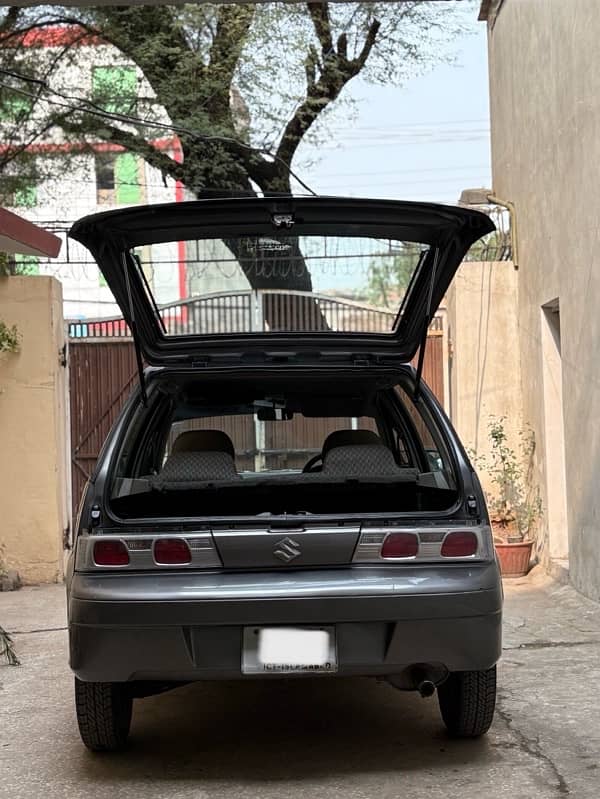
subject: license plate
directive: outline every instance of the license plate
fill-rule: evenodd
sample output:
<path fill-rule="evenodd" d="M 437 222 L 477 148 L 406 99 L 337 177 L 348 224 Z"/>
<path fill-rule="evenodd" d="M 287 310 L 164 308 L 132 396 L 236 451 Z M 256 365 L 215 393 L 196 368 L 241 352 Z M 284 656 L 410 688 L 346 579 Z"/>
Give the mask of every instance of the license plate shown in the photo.
<path fill-rule="evenodd" d="M 306 628 L 263 627 L 245 627 L 243 634 L 242 673 L 248 674 L 265 673 L 318 672 L 336 672 L 337 662 L 335 640 L 335 631 L 333 627 Z"/>

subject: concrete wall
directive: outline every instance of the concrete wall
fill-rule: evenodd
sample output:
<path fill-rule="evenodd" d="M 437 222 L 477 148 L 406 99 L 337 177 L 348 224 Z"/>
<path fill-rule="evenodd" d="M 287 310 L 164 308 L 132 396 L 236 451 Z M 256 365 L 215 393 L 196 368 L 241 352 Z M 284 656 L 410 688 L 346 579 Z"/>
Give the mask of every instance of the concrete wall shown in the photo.
<path fill-rule="evenodd" d="M 544 491 L 547 557 L 560 558 L 568 555 L 571 580 L 581 592 L 600 600 L 600 241 L 598 164 L 600 160 L 600 21 L 597 0 L 504 0 L 493 26 L 488 25 L 489 43 L 494 194 L 515 203 L 518 218 L 519 252 L 518 320 L 525 418 L 533 424 L 539 445 L 539 473 Z M 560 337 L 557 328 L 556 305 L 560 308 Z"/>
<path fill-rule="evenodd" d="M 21 350 L 18 354 L 0 353 L 0 544 L 6 566 L 17 570 L 26 582 L 56 581 L 62 576 L 63 553 L 62 538 L 67 522 L 66 472 L 67 450 L 65 370 L 59 363 L 59 351 L 64 342 L 61 285 L 56 279 L 48 277 L 0 277 L 0 318 L 8 325 L 16 324 L 21 335 Z"/>
<path fill-rule="evenodd" d="M 522 422 L 521 414 L 522 400 L 517 318 L 516 311 L 518 276 L 511 262 L 465 262 L 459 269 L 448 294 L 448 311 L 450 362 L 450 416 L 464 444 L 474 456 L 489 456 L 488 426 L 490 417 L 507 416 L 506 428 L 511 441 L 515 442 Z M 479 473 L 484 489 L 489 497 L 495 489 L 482 468 Z"/>

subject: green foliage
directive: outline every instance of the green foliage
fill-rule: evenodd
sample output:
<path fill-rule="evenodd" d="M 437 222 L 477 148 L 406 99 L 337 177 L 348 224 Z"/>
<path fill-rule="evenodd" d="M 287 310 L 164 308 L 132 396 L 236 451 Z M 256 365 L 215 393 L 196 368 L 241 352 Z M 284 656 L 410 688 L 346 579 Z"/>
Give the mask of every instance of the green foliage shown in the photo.
<path fill-rule="evenodd" d="M 515 529 L 520 540 L 531 534 L 532 529 L 543 512 L 538 488 L 532 481 L 532 468 L 535 449 L 535 438 L 530 426 L 518 431 L 518 443 L 516 448 L 511 447 L 506 430 L 506 416 L 496 417 L 491 416 L 488 426 L 488 436 L 491 447 L 490 458 L 482 457 L 477 459 L 478 466 L 486 470 L 497 489 L 497 495 L 491 500 L 492 519 L 508 530 Z"/>
<path fill-rule="evenodd" d="M 6 352 L 9 353 L 17 353 L 20 348 L 20 336 L 18 331 L 16 325 L 9 327 L 0 319 L 0 353 Z"/>
<path fill-rule="evenodd" d="M 22 254 L 9 255 L 9 254 L 0 252 L 0 277 L 4 277 L 12 275 L 35 275 L 39 274 L 39 260 L 37 256 Z"/>
<path fill-rule="evenodd" d="M 18 275 L 27 276 L 27 275 L 32 276 L 39 274 L 39 258 L 36 256 L 28 254 L 16 254 L 14 258 L 14 274 Z"/>

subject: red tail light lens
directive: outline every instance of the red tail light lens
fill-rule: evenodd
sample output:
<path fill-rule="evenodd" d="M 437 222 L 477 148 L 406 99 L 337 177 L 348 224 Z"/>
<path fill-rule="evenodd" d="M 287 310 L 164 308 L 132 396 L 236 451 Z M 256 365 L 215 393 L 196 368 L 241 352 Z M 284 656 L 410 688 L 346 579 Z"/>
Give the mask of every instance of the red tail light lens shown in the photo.
<path fill-rule="evenodd" d="M 93 552 L 96 565 L 105 566 L 125 566 L 129 564 L 129 554 L 124 542 L 117 540 L 100 540 L 95 542 Z"/>
<path fill-rule="evenodd" d="M 381 550 L 381 558 L 405 558 L 417 556 L 419 545 L 418 537 L 412 533 L 400 532 L 390 534 L 386 537 Z"/>
<path fill-rule="evenodd" d="M 156 540 L 154 546 L 154 558 L 157 564 L 170 565 L 183 565 L 191 563 L 191 551 L 186 541 L 176 538 L 166 538 Z"/>
<path fill-rule="evenodd" d="M 461 557 L 472 556 L 477 552 L 478 546 L 478 541 L 477 537 L 473 532 L 467 531 L 456 531 L 448 534 L 444 540 L 441 549 L 441 555 L 444 557 Z"/>

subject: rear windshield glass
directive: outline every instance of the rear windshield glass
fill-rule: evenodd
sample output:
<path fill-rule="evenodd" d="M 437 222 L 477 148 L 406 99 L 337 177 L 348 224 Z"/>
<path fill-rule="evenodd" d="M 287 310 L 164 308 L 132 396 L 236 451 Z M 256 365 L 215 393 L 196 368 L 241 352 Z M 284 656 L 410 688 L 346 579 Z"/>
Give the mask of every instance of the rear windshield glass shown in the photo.
<path fill-rule="evenodd" d="M 172 423 L 164 453 L 164 461 L 169 457 L 177 440 L 183 441 L 189 431 L 222 431 L 229 437 L 233 445 L 237 472 L 250 476 L 255 473 L 296 471 L 301 472 L 308 462 L 321 453 L 323 443 L 330 434 L 338 430 L 370 430 L 377 434 L 377 422 L 371 417 L 359 417 L 309 418 L 295 413 L 292 419 L 260 420 L 256 414 L 236 414 L 219 417 L 202 417 Z M 193 443 L 194 436 L 187 436 Z"/>
<path fill-rule="evenodd" d="M 353 236 L 296 236 L 275 233 L 231 238 L 164 242 L 135 248 L 133 254 L 162 319 L 167 336 L 202 334 L 302 331 L 361 332 L 392 333 L 400 317 L 399 310 L 412 278 L 428 251 L 427 245 L 377 237 Z"/>

